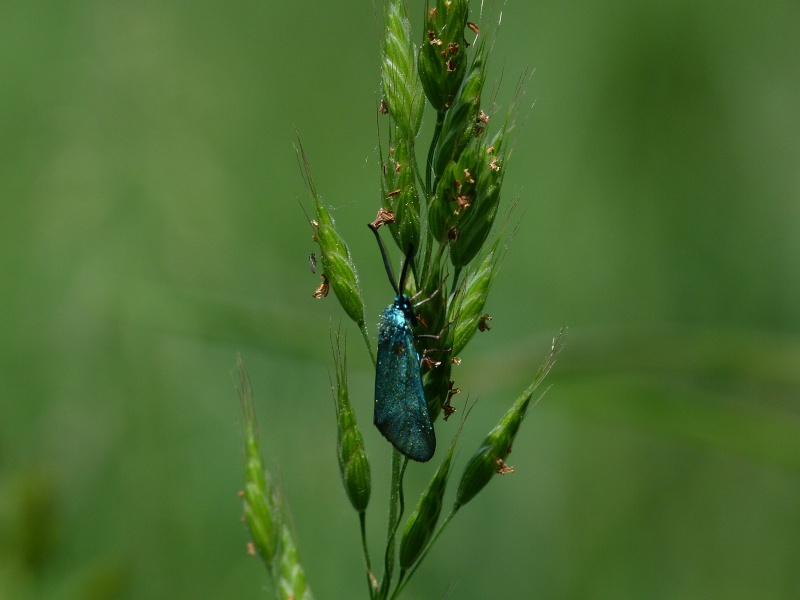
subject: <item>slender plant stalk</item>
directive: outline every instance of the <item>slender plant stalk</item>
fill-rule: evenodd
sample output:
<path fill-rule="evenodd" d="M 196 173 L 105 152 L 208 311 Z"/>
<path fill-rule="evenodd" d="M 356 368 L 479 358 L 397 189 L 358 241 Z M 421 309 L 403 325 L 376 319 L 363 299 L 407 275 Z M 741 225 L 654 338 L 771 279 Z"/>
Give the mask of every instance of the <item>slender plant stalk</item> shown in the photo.
<path fill-rule="evenodd" d="M 389 501 L 389 513 L 385 554 L 384 576 L 381 585 L 380 598 L 386 598 L 390 587 L 393 574 L 395 547 L 395 536 L 399 521 L 399 508 L 401 493 L 401 455 L 395 448 L 392 453 L 390 494 Z"/>
<path fill-rule="evenodd" d="M 368 351 L 369 355 L 374 367 L 376 366 L 376 356 L 372 346 L 370 337 L 365 324 L 362 324 L 359 328 L 360 333 L 361 333 Z"/>
<path fill-rule="evenodd" d="M 374 594 L 372 568 L 366 536 L 366 512 L 364 511 L 359 514 L 359 520 L 361 535 L 361 539 L 362 549 L 365 561 L 367 582 L 370 598 L 374 600 Z"/>

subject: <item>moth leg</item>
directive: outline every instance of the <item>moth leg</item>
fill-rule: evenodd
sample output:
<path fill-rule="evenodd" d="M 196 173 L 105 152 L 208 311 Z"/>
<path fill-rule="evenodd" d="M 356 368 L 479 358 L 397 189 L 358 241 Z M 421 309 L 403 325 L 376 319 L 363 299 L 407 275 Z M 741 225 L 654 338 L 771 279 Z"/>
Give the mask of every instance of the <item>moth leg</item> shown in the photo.
<path fill-rule="evenodd" d="M 409 298 L 412 303 L 413 308 L 416 308 L 427 302 L 431 300 L 438 295 L 441 291 L 449 276 L 448 273 L 441 281 L 439 285 L 433 293 L 428 297 L 416 303 L 413 303 L 416 298 L 422 293 L 422 290 L 416 291 L 418 292 Z"/>

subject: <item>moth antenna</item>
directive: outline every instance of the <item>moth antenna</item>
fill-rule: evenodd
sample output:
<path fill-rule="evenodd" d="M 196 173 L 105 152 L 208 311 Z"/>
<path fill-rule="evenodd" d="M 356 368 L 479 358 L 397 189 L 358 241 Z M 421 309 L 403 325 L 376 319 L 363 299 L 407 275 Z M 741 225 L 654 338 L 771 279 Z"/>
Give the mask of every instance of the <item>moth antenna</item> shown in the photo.
<path fill-rule="evenodd" d="M 368 226 L 374 233 L 382 256 L 387 275 L 394 290 L 397 296 L 400 294 L 400 290 L 394 277 L 394 273 L 389 260 L 387 252 L 383 244 L 380 236 L 378 232 L 378 228 L 374 227 L 372 223 L 368 224 Z M 405 264 L 401 275 L 403 278 L 406 271 Z"/>
<path fill-rule="evenodd" d="M 398 282 L 398 294 L 403 292 L 407 274 L 409 265 L 413 260 L 414 248 L 413 244 L 410 243 L 403 266 L 401 272 L 400 280 Z"/>

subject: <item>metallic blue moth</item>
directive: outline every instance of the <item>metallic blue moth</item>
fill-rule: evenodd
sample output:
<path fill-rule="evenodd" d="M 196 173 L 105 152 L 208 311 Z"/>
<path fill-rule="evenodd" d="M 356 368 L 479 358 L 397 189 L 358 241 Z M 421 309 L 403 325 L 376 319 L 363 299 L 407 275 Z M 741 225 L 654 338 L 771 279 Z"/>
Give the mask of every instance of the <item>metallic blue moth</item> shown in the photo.
<path fill-rule="evenodd" d="M 397 295 L 393 303 L 383 311 L 379 325 L 375 388 L 374 422 L 378 429 L 402 455 L 416 461 L 425 462 L 432 458 L 436 447 L 435 433 L 429 414 L 421 378 L 419 354 L 416 349 L 414 334 L 412 328 L 418 321 L 409 298 L 402 292 L 409 264 L 413 257 L 413 245 L 409 247 L 399 281 L 395 284 L 386 252 L 376 228 L 372 228 L 378 241 L 388 275 Z"/>

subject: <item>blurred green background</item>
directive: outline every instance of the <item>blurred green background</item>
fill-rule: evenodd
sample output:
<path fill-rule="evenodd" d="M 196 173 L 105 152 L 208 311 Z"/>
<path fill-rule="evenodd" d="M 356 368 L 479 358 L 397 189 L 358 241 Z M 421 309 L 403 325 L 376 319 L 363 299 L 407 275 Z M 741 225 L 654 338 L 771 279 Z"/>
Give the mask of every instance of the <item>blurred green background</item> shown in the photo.
<path fill-rule="evenodd" d="M 240 415 L 231 372 L 240 351 L 251 372 L 266 455 L 288 491 L 302 560 L 317 598 L 365 598 L 357 521 L 339 484 L 330 388 L 329 324 L 347 330 L 351 389 L 373 464 L 374 492 L 368 519 L 374 556 L 384 534 L 389 449 L 370 424 L 373 376 L 364 347 L 334 299 L 311 300 L 319 276 L 310 274 L 306 257 L 314 248 L 299 202 L 309 205 L 292 146 L 298 129 L 318 184 L 354 254 L 373 325 L 392 296 L 367 224 L 379 203 L 375 116 L 379 99 L 378 8 L 369 3 L 160 1 L 118 2 L 10 0 L 0 9 L 0 598 L 265 598 L 267 585 L 258 561 L 248 557 L 237 490 L 241 489 Z M 507 3 L 491 66 L 501 112 L 510 104 L 519 73 L 534 69 L 524 105 L 531 105 L 505 179 L 505 207 L 517 196 L 525 216 L 489 300 L 493 328 L 470 344 L 456 383 L 479 401 L 466 427 L 456 472 L 534 373 L 561 324 L 570 325 L 567 346 L 549 377 L 552 388 L 526 421 L 509 461 L 517 473 L 496 480 L 460 513 L 408 588 L 408 598 L 486 598 L 798 598 L 800 591 L 800 6 L 797 2 L 515 2 Z M 406 493 L 413 504 L 434 466 L 409 468 Z M 453 421 L 438 430 L 442 440 L 454 432 Z"/>

